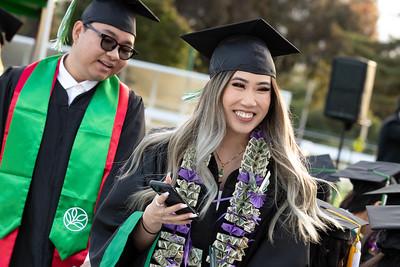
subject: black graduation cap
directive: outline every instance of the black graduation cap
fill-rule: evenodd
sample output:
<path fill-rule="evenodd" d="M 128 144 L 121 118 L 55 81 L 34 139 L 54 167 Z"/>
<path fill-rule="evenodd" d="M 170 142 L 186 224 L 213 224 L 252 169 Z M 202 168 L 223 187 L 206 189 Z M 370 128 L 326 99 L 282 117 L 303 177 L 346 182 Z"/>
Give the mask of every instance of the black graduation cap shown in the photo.
<path fill-rule="evenodd" d="M 5 39 L 9 42 L 11 41 L 13 37 L 17 32 L 22 25 L 22 22 L 17 18 L 9 13 L 3 9 L 0 8 L 0 36 L 3 32 L 5 35 Z M 0 38 L 0 45 L 4 45 L 4 42 L 1 35 Z"/>
<path fill-rule="evenodd" d="M 380 195 L 364 195 L 364 193 L 380 188 L 389 183 L 393 176 L 400 172 L 400 164 L 394 163 L 376 161 L 376 162 L 360 161 L 349 166 L 345 169 L 337 172 L 332 176 L 349 178 L 353 186 L 353 190 L 345 199 L 341 204 L 341 207 L 347 209 L 351 212 L 355 212 L 364 211 L 366 206 L 381 200 Z"/>
<path fill-rule="evenodd" d="M 400 184 L 394 184 L 379 189 L 365 193 L 365 195 L 386 195 L 388 196 L 387 200 L 386 205 L 391 205 L 400 204 Z"/>
<path fill-rule="evenodd" d="M 320 243 L 311 243 L 310 250 L 310 255 L 311 267 L 318 267 L 322 266 L 331 267 L 342 266 L 341 264 L 345 261 L 352 243 L 356 240 L 357 236 L 356 229 L 367 224 L 367 222 L 342 209 L 337 208 L 326 202 L 317 199 L 317 203 L 324 213 L 330 217 L 337 220 L 342 227 L 342 229 L 332 226 L 326 231 L 320 231 Z"/>
<path fill-rule="evenodd" d="M 379 266 L 385 267 L 400 266 L 400 205 L 395 205 L 391 206 L 367 206 L 368 215 L 371 227 L 374 230 L 380 230 L 378 235 L 377 244 L 381 251 L 384 255 L 383 259 L 379 262 Z"/>
<path fill-rule="evenodd" d="M 360 227 L 368 224 L 368 222 L 354 215 L 346 210 L 339 208 L 337 208 L 330 204 L 324 201 L 317 199 L 317 203 L 318 205 L 324 213 L 333 218 L 337 220 L 343 228 L 345 230 L 353 230 Z"/>
<path fill-rule="evenodd" d="M 360 161 L 347 167 L 346 169 L 337 172 L 332 176 L 348 178 L 352 180 L 356 180 L 364 182 L 368 182 L 379 183 L 385 182 L 391 179 L 396 174 L 400 173 L 400 164 L 396 163 L 388 162 L 383 162 L 379 161 L 373 162 L 364 161 Z"/>
<path fill-rule="evenodd" d="M 136 23 L 135 16 L 138 15 L 148 18 L 154 21 L 159 21 L 158 17 L 142 2 L 139 0 L 93 0 L 85 10 L 82 15 L 81 19 L 85 24 L 87 23 L 98 22 L 106 24 L 111 25 L 121 30 L 132 34 L 136 36 Z"/>
<path fill-rule="evenodd" d="M 388 230 L 395 229 L 400 230 L 400 205 L 392 205 L 390 206 L 367 206 L 367 210 L 370 224 L 373 230 Z"/>
<path fill-rule="evenodd" d="M 400 194 L 400 184 L 393 184 L 379 189 L 377 190 L 371 191 L 364 194 L 370 195 L 375 194 Z"/>
<path fill-rule="evenodd" d="M 308 156 L 307 159 L 310 165 L 309 171 L 311 176 L 317 177 L 331 182 L 335 182 L 339 181 L 339 178 L 331 175 L 337 171 L 329 154 L 322 154 L 324 155 L 320 155 Z"/>
<path fill-rule="evenodd" d="M 275 66 L 272 57 L 301 52 L 276 30 L 263 19 L 260 18 L 211 28 L 187 34 L 180 37 L 204 56 L 210 59 L 209 73 L 211 77 L 220 72 L 238 70 L 276 77 Z"/>

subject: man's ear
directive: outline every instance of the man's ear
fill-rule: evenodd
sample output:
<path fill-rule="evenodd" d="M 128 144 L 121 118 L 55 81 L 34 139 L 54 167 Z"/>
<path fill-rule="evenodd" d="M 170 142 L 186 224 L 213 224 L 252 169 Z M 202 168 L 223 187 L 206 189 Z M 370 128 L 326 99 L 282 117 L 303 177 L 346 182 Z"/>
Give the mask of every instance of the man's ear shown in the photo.
<path fill-rule="evenodd" d="M 72 35 L 73 43 L 75 43 L 78 39 L 81 33 L 84 32 L 85 28 L 83 22 L 79 20 L 75 22 L 72 31 Z"/>

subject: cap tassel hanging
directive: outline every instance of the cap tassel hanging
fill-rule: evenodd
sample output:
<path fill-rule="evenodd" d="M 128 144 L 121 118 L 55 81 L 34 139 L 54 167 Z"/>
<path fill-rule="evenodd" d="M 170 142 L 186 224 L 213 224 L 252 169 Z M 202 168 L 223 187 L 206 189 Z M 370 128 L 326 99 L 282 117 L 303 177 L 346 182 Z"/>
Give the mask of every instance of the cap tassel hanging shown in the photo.
<path fill-rule="evenodd" d="M 346 221 L 350 222 L 355 225 L 358 226 L 357 231 L 356 237 L 350 248 L 347 262 L 346 267 L 359 267 L 361 256 L 361 244 L 360 240 L 361 230 L 361 225 L 352 219 L 345 216 L 330 209 L 327 209 L 327 211 L 333 214 Z"/>
<path fill-rule="evenodd" d="M 359 267 L 361 256 L 361 248 L 360 235 L 360 231 L 361 227 L 359 227 L 357 233 L 356 238 L 351 247 L 349 253 L 349 255 L 347 263 L 347 267 Z"/>
<path fill-rule="evenodd" d="M 187 102 L 198 99 L 202 93 L 203 91 L 203 89 L 198 89 L 198 90 L 190 92 L 185 93 L 183 97 L 182 98 L 183 101 Z"/>
<path fill-rule="evenodd" d="M 62 52 L 62 47 L 67 44 L 68 40 L 68 34 L 71 27 L 72 20 L 73 14 L 76 8 L 78 1 L 76 0 L 72 0 L 61 22 L 57 32 L 57 36 L 55 40 L 53 40 L 54 44 L 53 43 L 53 48 L 60 52 Z"/>

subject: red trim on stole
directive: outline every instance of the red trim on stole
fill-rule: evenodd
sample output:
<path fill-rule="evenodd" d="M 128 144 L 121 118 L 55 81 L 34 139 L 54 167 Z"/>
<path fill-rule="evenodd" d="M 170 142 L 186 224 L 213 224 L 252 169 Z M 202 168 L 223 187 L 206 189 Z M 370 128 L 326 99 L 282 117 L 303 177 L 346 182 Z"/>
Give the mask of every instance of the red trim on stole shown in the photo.
<path fill-rule="evenodd" d="M 97 203 L 101 194 L 104 184 L 111 170 L 114 160 L 123 126 L 127 112 L 129 96 L 129 89 L 124 83 L 120 82 L 118 106 L 117 109 L 108 152 L 105 166 L 101 184 L 98 192 L 98 196 L 96 202 Z M 88 253 L 89 247 L 89 240 L 87 249 L 81 251 L 73 255 L 62 261 L 59 254 L 57 250 L 55 249 L 53 257 L 52 267 L 65 267 L 78 266 L 82 265 Z M 95 208 L 96 211 L 97 204 Z"/>
<path fill-rule="evenodd" d="M 8 135 L 11 122 L 16 104 L 19 97 L 21 91 L 27 80 L 35 68 L 37 66 L 38 62 L 34 62 L 26 67 L 22 73 L 20 78 L 14 91 L 12 99 L 10 104 L 3 136 L 2 145 L 0 156 L 0 162 L 2 161 L 5 145 Z"/>
<path fill-rule="evenodd" d="M 19 229 L 17 228 L 12 232 L 2 239 L 0 241 L 0 266 L 3 267 L 9 266 L 14 246 L 18 233 Z"/>
<path fill-rule="evenodd" d="M 10 104 L 6 122 L 3 138 L 2 144 L 2 148 L 0 154 L 0 165 L 2 158 L 6 142 L 8 136 L 9 130 L 16 104 L 20 94 L 27 80 L 40 61 L 37 61 L 27 66 L 22 73 L 20 78 L 14 91 L 12 99 Z M 0 241 L 0 266 L 3 267 L 9 266 L 11 259 L 13 251 L 14 246 L 18 235 L 19 227 L 2 239 Z M 58 62 L 53 80 L 51 91 L 52 92 L 58 75 L 59 69 L 60 59 Z"/>

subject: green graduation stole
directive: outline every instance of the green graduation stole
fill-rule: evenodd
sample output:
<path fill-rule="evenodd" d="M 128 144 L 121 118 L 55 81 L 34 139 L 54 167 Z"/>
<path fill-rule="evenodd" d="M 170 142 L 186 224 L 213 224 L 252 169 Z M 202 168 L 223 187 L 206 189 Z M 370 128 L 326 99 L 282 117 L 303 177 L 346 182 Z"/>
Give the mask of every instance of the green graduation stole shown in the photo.
<path fill-rule="evenodd" d="M 87 108 L 73 144 L 61 194 L 50 234 L 50 238 L 58 251 L 62 260 L 87 247 L 95 205 L 102 180 L 119 99 L 119 80 L 115 75 L 98 84 L 95 92 Z M 2 148 L 4 150 L 0 167 L 0 186 L 1 190 L 0 199 L 0 240 L 19 227 L 31 181 L 46 122 L 49 101 L 56 77 L 60 56 L 54 56 L 41 61 L 36 66 L 19 93 L 8 131 L 3 134 L 8 137 Z"/>
<path fill-rule="evenodd" d="M 136 211 L 128 217 L 128 218 L 118 229 L 115 233 L 111 241 L 107 247 L 101 260 L 100 267 L 114 267 L 118 262 L 126 245 L 129 236 L 136 226 L 140 220 L 143 214 L 144 213 L 140 211 Z M 159 238 L 159 234 L 155 239 L 148 253 L 144 267 L 150 266 L 150 262 Z"/>

